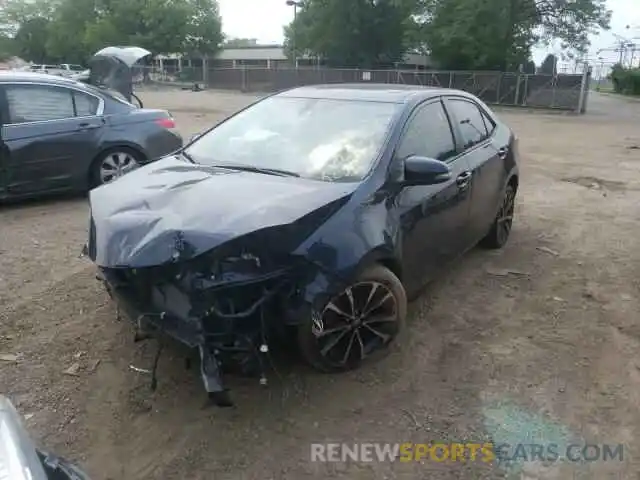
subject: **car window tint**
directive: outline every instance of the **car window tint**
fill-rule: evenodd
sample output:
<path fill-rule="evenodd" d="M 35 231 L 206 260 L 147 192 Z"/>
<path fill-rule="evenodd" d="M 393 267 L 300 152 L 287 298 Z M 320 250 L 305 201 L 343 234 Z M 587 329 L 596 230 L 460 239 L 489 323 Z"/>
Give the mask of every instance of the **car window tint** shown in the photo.
<path fill-rule="evenodd" d="M 494 131 L 496 126 L 492 119 L 483 111 L 481 111 L 482 116 L 487 130 L 487 134 L 490 136 L 493 132 Z"/>
<path fill-rule="evenodd" d="M 89 116 L 96 115 L 98 108 L 99 104 L 99 100 L 95 97 L 90 95 L 79 92 L 74 92 L 73 94 L 75 99 L 76 115 L 80 117 L 83 116 Z"/>
<path fill-rule="evenodd" d="M 398 157 L 403 159 L 413 155 L 417 155 L 444 161 L 455 153 L 455 145 L 453 136 L 447 116 L 441 103 L 435 102 L 419 108 L 411 120 L 406 130 L 397 153 Z"/>
<path fill-rule="evenodd" d="M 74 117 L 74 111 L 71 91 L 64 88 L 52 87 L 37 85 L 8 85 L 6 91 L 10 120 L 11 124 L 61 119 Z"/>
<path fill-rule="evenodd" d="M 462 137 L 464 148 L 469 148 L 481 142 L 489 136 L 480 110 L 477 105 L 469 101 L 456 99 L 450 99 L 448 103 L 455 118 L 458 124 Z"/>

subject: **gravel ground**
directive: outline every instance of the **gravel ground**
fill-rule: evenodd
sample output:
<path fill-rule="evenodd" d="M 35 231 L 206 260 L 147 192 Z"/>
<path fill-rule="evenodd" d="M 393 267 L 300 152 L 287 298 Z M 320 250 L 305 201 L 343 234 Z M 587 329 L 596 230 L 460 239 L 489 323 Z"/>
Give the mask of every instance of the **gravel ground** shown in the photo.
<path fill-rule="evenodd" d="M 582 117 L 507 110 L 499 112 L 521 138 L 522 177 L 513 235 L 507 247 L 499 252 L 471 251 L 411 305 L 408 336 L 387 360 L 348 374 L 333 376 L 315 374 L 302 366 L 280 366 L 267 390 L 252 380 L 230 378 L 237 409 L 205 409 L 201 384 L 195 372 L 185 372 L 179 347 L 171 348 L 161 360 L 158 391 L 149 393 L 148 377 L 132 371 L 129 366 L 149 367 L 153 353 L 152 344 L 134 344 L 131 326 L 115 320 L 115 309 L 94 277 L 94 268 L 78 255 L 86 236 L 87 210 L 85 198 L 57 199 L 0 207 L 0 355 L 17 355 L 17 362 L 0 361 L 0 388 L 26 416 L 26 425 L 41 444 L 80 463 L 96 479 L 299 479 L 310 478 L 363 479 L 417 479 L 502 478 L 509 472 L 496 465 L 477 463 L 315 463 L 309 462 L 310 442 L 478 441 L 505 438 L 505 427 L 521 442 L 535 430 L 542 439 L 545 424 L 589 443 L 624 443 L 624 461 L 593 462 L 589 465 L 528 463 L 511 471 L 512 478 L 584 479 L 638 479 L 640 451 L 640 355 L 639 296 L 640 239 L 640 103 L 593 93 L 588 114 Z M 171 109 L 186 138 L 248 103 L 253 97 L 230 93 L 148 92 L 142 95 L 146 105 Z"/>

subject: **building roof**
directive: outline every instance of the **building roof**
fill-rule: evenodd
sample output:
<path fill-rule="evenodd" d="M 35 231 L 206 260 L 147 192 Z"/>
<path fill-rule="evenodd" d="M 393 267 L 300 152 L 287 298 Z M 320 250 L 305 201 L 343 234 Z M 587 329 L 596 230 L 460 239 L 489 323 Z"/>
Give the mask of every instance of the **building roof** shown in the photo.
<path fill-rule="evenodd" d="M 245 61 L 249 60 L 260 61 L 273 60 L 271 61 L 287 60 L 287 56 L 285 55 L 283 45 L 253 45 L 234 47 L 224 47 L 215 55 L 215 59 L 219 60 L 238 61 Z M 430 65 L 430 60 L 428 56 L 412 53 L 407 53 L 403 59 L 403 63 L 411 65 Z M 161 55 L 160 58 L 175 58 L 178 56 L 172 53 L 171 55 Z"/>
<path fill-rule="evenodd" d="M 282 46 L 276 45 L 233 47 L 225 47 L 216 54 L 215 58 L 219 60 L 285 60 L 287 59 Z"/>

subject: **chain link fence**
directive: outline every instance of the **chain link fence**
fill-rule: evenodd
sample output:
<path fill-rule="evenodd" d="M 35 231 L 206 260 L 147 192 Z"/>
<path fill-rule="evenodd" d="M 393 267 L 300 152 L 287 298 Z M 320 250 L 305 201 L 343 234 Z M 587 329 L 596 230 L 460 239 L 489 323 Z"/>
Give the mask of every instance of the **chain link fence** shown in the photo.
<path fill-rule="evenodd" d="M 304 85 L 335 83 L 376 83 L 430 86 L 460 89 L 473 94 L 489 104 L 498 105 L 557 109 L 585 113 L 592 70 L 586 68 L 584 73 L 550 75 L 501 72 L 431 71 L 339 69 L 321 68 L 214 68 L 205 70 L 201 68 L 166 69 L 149 68 L 139 68 L 136 77 L 137 83 L 172 85 L 188 88 L 197 83 L 207 88 L 237 90 L 245 92 L 273 92 Z"/>

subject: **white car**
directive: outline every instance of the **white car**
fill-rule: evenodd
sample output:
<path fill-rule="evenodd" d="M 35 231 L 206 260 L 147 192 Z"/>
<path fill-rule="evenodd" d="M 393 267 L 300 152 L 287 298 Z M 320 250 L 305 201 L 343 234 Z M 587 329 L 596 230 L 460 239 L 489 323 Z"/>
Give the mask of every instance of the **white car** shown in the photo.
<path fill-rule="evenodd" d="M 81 72 L 85 70 L 82 66 L 74 64 L 60 64 L 56 65 L 52 64 L 34 64 L 25 69 L 29 71 L 48 74 L 68 77 Z"/>

